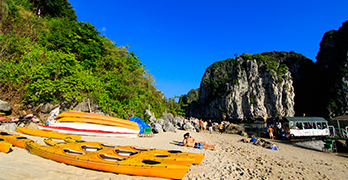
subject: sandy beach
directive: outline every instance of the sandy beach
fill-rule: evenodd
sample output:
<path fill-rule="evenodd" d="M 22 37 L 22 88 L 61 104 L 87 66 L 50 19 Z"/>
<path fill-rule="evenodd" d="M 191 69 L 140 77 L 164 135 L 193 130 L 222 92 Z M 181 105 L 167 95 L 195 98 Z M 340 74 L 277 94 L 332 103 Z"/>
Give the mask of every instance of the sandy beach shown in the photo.
<path fill-rule="evenodd" d="M 135 145 L 150 148 L 166 149 L 171 150 L 173 149 L 187 152 L 204 153 L 206 156 L 201 164 L 192 166 L 189 171 L 183 179 L 187 180 L 196 179 L 331 179 L 333 180 L 346 179 L 348 172 L 348 157 L 332 153 L 327 153 L 299 147 L 294 145 L 275 140 L 270 140 L 280 149 L 277 151 L 265 148 L 248 143 L 238 142 L 241 138 L 250 139 L 239 135 L 224 134 L 212 133 L 214 134 L 190 132 L 192 137 L 200 141 L 218 145 L 218 149 L 213 151 L 196 149 L 182 146 L 181 144 L 185 131 L 180 130 L 175 133 L 171 132 L 156 134 L 151 138 L 137 138 L 133 139 L 83 136 L 82 140 L 103 142 L 118 145 Z M 45 179 L 49 180 L 70 179 L 83 179 L 94 180 L 115 179 L 138 180 L 153 180 L 162 178 L 155 178 L 139 176 L 133 176 L 103 172 L 81 168 L 60 163 L 31 154 L 26 150 L 16 147 L 12 147 L 13 151 L 7 154 L 0 152 L 0 179 L 11 179 L 15 180 L 30 179 Z M 44 138 L 20 134 L 43 144 Z"/>

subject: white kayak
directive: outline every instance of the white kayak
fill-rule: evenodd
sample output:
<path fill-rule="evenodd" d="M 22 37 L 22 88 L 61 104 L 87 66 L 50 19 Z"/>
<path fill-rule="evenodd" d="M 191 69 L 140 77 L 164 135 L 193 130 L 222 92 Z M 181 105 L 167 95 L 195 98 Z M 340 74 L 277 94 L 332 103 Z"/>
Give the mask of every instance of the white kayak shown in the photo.
<path fill-rule="evenodd" d="M 83 135 L 96 136 L 108 136 L 119 137 L 136 138 L 140 132 L 135 130 L 121 127 L 109 126 L 96 124 L 82 123 L 50 123 L 49 126 L 39 125 L 39 129 L 44 129 L 56 131 L 64 133 L 73 134 Z"/>

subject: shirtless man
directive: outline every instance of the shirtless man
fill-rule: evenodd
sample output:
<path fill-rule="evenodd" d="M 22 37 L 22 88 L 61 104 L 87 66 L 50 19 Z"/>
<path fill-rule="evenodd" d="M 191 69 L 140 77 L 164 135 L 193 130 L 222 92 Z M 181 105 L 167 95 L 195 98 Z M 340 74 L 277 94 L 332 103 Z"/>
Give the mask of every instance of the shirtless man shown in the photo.
<path fill-rule="evenodd" d="M 214 150 L 218 147 L 215 145 L 207 144 L 207 143 L 199 141 L 197 141 L 188 134 L 190 133 L 188 133 L 184 134 L 183 146 L 184 145 L 185 147 L 189 147 L 198 148 L 199 146 L 199 144 L 204 146 L 202 147 L 205 149 L 211 150 Z"/>
<path fill-rule="evenodd" d="M 274 132 L 273 128 L 269 127 L 267 131 L 268 132 L 269 132 L 270 139 L 274 139 L 273 132 Z"/>

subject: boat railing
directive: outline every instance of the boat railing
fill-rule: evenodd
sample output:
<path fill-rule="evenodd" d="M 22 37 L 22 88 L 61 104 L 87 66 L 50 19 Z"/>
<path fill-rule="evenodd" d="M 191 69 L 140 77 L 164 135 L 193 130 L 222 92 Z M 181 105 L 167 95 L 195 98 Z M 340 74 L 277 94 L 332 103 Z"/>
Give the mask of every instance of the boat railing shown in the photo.
<path fill-rule="evenodd" d="M 342 137 L 347 138 L 348 138 L 348 126 L 344 128 L 341 128 L 341 133 Z"/>
<path fill-rule="evenodd" d="M 336 130 L 334 126 L 328 126 L 329 130 L 331 135 L 336 136 Z"/>
<path fill-rule="evenodd" d="M 337 129 L 333 126 L 328 126 L 330 130 L 330 134 L 334 136 L 339 136 L 341 137 L 348 138 L 348 125 L 347 127 L 338 129 L 337 127 Z"/>

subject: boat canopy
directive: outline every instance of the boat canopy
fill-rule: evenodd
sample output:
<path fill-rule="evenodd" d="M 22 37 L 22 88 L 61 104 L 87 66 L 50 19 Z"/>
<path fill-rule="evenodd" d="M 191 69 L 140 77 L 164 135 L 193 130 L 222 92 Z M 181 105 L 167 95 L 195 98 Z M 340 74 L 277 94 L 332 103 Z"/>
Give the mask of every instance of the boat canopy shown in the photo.
<path fill-rule="evenodd" d="M 328 121 L 321 117 L 282 117 L 288 121 L 297 122 L 322 122 L 326 123 Z"/>

